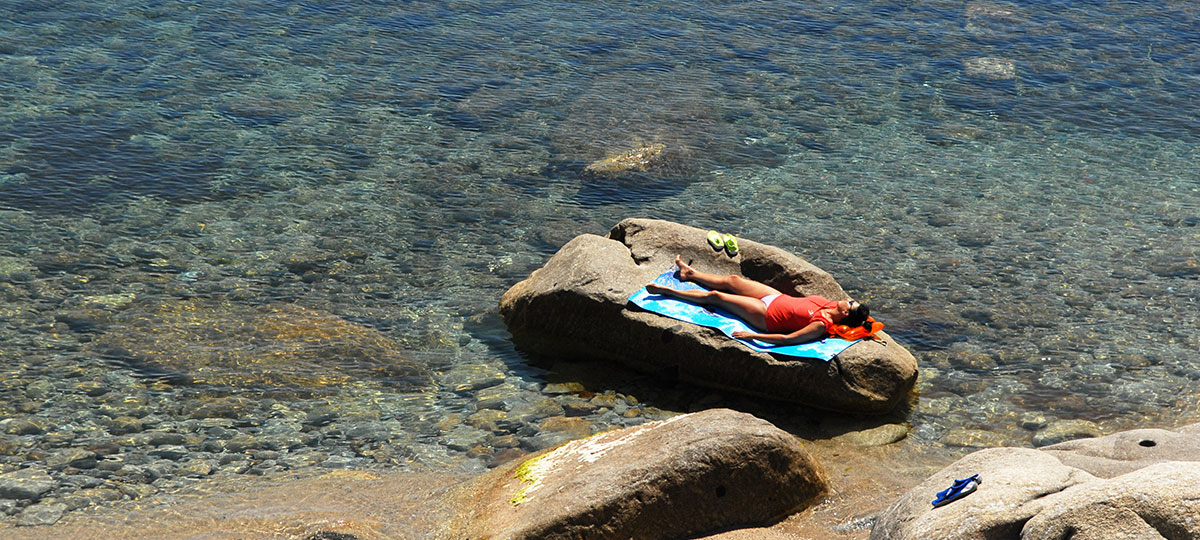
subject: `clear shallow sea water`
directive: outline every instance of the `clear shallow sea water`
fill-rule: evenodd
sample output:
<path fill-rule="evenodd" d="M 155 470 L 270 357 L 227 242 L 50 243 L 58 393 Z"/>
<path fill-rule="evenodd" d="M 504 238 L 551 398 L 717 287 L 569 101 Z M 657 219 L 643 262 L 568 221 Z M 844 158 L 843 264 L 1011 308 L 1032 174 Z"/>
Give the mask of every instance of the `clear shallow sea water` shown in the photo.
<path fill-rule="evenodd" d="M 1200 8 L 1189 2 L 856 2 L 402 3 L 140 2 L 7 2 L 0 10 L 0 198 L 0 425 L 0 470 L 46 468 L 56 485 L 45 497 L 73 508 L 190 485 L 203 477 L 349 467 L 471 472 L 572 437 L 707 406 L 730 405 L 801 425 L 807 413 L 628 375 L 609 377 L 563 362 L 535 364 L 512 348 L 495 308 L 501 294 L 579 233 L 603 234 L 623 217 L 655 217 L 726 231 L 793 251 L 831 273 L 921 360 L 920 397 L 896 419 L 913 423 L 909 442 L 931 450 L 1029 444 L 1056 421 L 1088 420 L 1101 432 L 1146 425 L 1169 427 L 1200 419 L 1200 166 L 1195 146 L 1200 137 Z M 649 142 L 667 147 L 664 166 L 613 178 L 585 174 L 586 164 Z M 587 392 L 559 393 L 560 382 L 582 382 Z M 16 515 L 28 501 L 0 508 Z"/>

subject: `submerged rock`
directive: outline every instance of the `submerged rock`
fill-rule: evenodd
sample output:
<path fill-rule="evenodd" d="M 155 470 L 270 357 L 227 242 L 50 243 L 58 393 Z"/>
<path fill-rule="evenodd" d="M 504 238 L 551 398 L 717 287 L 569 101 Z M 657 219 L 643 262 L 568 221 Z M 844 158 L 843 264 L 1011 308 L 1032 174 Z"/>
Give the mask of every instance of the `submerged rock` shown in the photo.
<path fill-rule="evenodd" d="M 660 220 L 626 219 L 613 228 L 606 237 L 587 234 L 572 239 L 541 268 L 506 292 L 501 299 L 500 310 L 517 346 L 539 354 L 620 362 L 636 369 L 707 386 L 844 412 L 881 413 L 892 410 L 911 390 L 916 378 L 916 359 L 884 332 L 876 339 L 855 344 L 830 361 L 775 356 L 754 351 L 717 331 L 641 310 L 627 304 L 628 296 L 672 266 L 676 254 L 680 254 L 698 270 L 741 275 L 766 283 L 791 295 L 819 294 L 831 299 L 845 299 L 847 295 L 828 273 L 780 249 L 741 238 L 739 255 L 733 258 L 709 248 L 704 230 Z"/>
<path fill-rule="evenodd" d="M 629 150 L 614 156 L 593 162 L 585 168 L 586 172 L 601 174 L 617 174 L 633 170 L 644 171 L 660 163 L 663 159 L 666 146 L 661 143 L 650 143 Z"/>
<path fill-rule="evenodd" d="M 1018 25 L 1027 24 L 1028 17 L 1018 6 L 1005 2 L 973 1 L 966 4 L 964 8 L 964 13 L 969 23 L 987 26 Z"/>
<path fill-rule="evenodd" d="M 1009 59 L 990 57 L 976 57 L 964 60 L 964 71 L 966 75 L 977 78 L 993 80 L 1010 80 L 1016 78 L 1016 66 L 1014 61 Z"/>
<path fill-rule="evenodd" d="M 834 439 L 856 446 L 865 447 L 885 446 L 904 439 L 907 435 L 910 428 L 904 424 L 885 424 L 880 426 L 860 431 L 852 431 L 839 436 Z"/>
<path fill-rule="evenodd" d="M 688 538 L 729 528 L 766 525 L 801 508 L 827 489 L 824 473 L 795 437 L 754 416 L 723 409 L 714 409 L 630 428 L 611 431 L 569 443 L 485 475 L 468 496 L 475 497 L 471 514 L 465 517 L 468 538 L 575 539 L 637 538 L 646 540 Z"/>
<path fill-rule="evenodd" d="M 1043 540 L 1068 538 L 1082 540 L 1118 538 L 1200 538 L 1200 455 L 1200 423 L 1177 430 L 1136 430 L 1093 439 L 1071 441 L 1039 449 L 1003 448 L 983 450 L 964 457 L 906 493 L 878 517 L 871 540 L 896 540 L 938 538 L 962 540 Z M 978 473 L 983 481 L 974 493 L 940 508 L 933 508 L 930 501 L 956 479 L 966 478 Z"/>
<path fill-rule="evenodd" d="M 57 522 L 61 518 L 68 508 L 66 504 L 58 503 L 47 503 L 45 504 L 36 504 L 27 508 L 18 515 L 17 522 L 17 526 L 40 526 L 51 525 Z"/>
<path fill-rule="evenodd" d="M 130 307 L 118 315 L 112 329 L 96 340 L 94 345 L 106 356 L 124 361 L 149 374 L 178 381 L 237 387 L 260 386 L 308 389 L 329 386 L 340 386 L 367 380 L 380 380 L 392 386 L 415 387 L 430 384 L 430 376 L 424 368 L 403 356 L 400 345 L 375 329 L 347 321 L 334 315 L 299 306 L 282 304 L 254 307 L 222 302 L 180 300 L 157 305 Z"/>
<path fill-rule="evenodd" d="M 0 475 L 0 498 L 35 501 L 39 499 L 57 485 L 53 478 L 42 469 L 26 468 Z"/>
<path fill-rule="evenodd" d="M 1035 447 L 1041 447 L 1072 440 L 1099 436 L 1102 432 L 1099 426 L 1092 421 L 1078 419 L 1074 420 L 1060 420 L 1051 423 L 1037 432 L 1032 440 Z"/>

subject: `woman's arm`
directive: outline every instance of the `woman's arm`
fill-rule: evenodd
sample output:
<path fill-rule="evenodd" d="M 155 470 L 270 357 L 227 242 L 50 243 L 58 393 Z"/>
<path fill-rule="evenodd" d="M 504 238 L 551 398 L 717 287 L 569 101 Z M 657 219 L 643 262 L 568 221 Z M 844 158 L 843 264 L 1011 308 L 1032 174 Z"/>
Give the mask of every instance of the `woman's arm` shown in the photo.
<path fill-rule="evenodd" d="M 788 334 L 763 334 L 751 332 L 745 332 L 741 331 L 732 333 L 733 337 L 740 339 L 753 339 L 769 343 L 783 345 L 799 344 L 818 340 L 822 338 L 828 333 L 824 323 L 817 321 L 813 321 L 804 328 Z"/>

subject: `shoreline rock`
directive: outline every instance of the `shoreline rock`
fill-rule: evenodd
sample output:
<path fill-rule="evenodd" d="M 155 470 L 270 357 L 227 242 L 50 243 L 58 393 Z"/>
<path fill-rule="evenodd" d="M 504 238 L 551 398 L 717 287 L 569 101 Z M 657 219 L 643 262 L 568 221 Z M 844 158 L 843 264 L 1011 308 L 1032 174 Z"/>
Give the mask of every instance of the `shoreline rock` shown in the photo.
<path fill-rule="evenodd" d="M 870 538 L 874 540 L 941 538 L 960 540 L 1046 540 L 1064 538 L 1084 540 L 1115 538 L 1200 538 L 1200 467 L 1200 423 L 1172 431 L 1152 429 L 1134 430 L 1098 438 L 1073 440 L 1037 449 L 1019 448 L 995 448 L 972 453 L 940 471 L 903 495 L 878 517 Z M 978 473 L 983 481 L 974 493 L 940 508 L 933 508 L 930 501 L 956 479 L 966 478 Z"/>
<path fill-rule="evenodd" d="M 829 489 L 824 471 L 795 437 L 754 416 L 725 409 L 713 409 L 575 440 L 486 474 L 471 492 L 473 510 L 465 519 L 468 538 L 543 539 L 602 539 L 606 538 L 677 539 L 734 528 L 768 525 L 798 510 Z"/>
<path fill-rule="evenodd" d="M 841 412 L 882 414 L 893 410 L 911 391 L 917 377 L 916 358 L 882 331 L 876 340 L 858 342 L 829 362 L 774 356 L 753 351 L 717 331 L 629 307 L 627 297 L 672 265 L 677 253 L 699 270 L 728 274 L 740 274 L 794 295 L 818 294 L 834 300 L 848 297 L 830 274 L 781 249 L 740 238 L 741 253 L 734 258 L 708 247 L 705 230 L 661 220 L 625 219 L 604 237 L 584 233 L 568 242 L 543 267 L 509 289 L 500 300 L 500 311 L 517 347 L 536 354 L 622 363 L 633 369 L 699 385 Z"/>

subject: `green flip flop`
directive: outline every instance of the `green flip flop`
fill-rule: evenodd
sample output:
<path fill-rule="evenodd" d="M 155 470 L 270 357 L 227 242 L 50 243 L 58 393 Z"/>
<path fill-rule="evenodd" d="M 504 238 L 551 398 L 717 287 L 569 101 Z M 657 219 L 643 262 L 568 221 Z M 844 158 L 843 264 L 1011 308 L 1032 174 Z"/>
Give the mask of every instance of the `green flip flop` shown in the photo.
<path fill-rule="evenodd" d="M 714 230 L 710 230 L 707 236 L 707 240 L 714 250 L 720 251 L 725 248 L 725 236 Z"/>
<path fill-rule="evenodd" d="M 736 256 L 739 252 L 738 244 L 736 238 L 731 235 L 723 235 L 723 247 L 730 257 Z"/>

